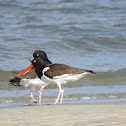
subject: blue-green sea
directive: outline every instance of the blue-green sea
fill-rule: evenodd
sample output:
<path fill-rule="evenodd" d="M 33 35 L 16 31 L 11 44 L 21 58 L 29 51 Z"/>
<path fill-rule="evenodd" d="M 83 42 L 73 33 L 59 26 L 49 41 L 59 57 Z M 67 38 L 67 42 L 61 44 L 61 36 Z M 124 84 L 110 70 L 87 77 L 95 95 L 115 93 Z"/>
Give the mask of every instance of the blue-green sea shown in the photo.
<path fill-rule="evenodd" d="M 0 0 L 0 107 L 19 106 L 30 104 L 34 104 L 33 103 L 29 96 L 31 88 L 34 92 L 34 97 L 38 100 L 39 91 L 39 87 L 18 87 L 10 85 L 9 86 L 8 77 L 14 75 L 13 71 L 17 70 L 18 71 L 25 69 L 31 63 L 28 61 L 33 59 L 32 55 L 35 50 L 42 50 L 46 52 L 50 60 L 54 63 L 61 63 L 69 65 L 74 67 L 86 69 L 90 69 L 96 72 L 96 75 L 87 75 L 82 79 L 78 81 L 70 83 L 64 86 L 64 96 L 63 103 L 117 103 L 126 102 L 126 1 L 122 0 L 105 0 L 107 1 L 99 0 L 37 0 Z M 59 90 L 56 85 L 51 86 L 47 86 L 43 91 L 42 98 L 42 104 L 53 104 L 58 94 Z"/>

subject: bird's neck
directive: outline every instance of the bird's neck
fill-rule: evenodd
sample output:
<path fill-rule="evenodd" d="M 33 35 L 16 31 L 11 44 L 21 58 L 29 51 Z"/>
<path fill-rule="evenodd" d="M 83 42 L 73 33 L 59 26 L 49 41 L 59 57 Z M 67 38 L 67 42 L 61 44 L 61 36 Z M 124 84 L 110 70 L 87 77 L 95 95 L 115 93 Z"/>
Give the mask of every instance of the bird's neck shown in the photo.
<path fill-rule="evenodd" d="M 39 78 L 41 79 L 41 78 L 43 74 L 42 72 L 45 67 L 44 66 L 40 67 L 38 65 L 35 69 L 36 72 Z"/>

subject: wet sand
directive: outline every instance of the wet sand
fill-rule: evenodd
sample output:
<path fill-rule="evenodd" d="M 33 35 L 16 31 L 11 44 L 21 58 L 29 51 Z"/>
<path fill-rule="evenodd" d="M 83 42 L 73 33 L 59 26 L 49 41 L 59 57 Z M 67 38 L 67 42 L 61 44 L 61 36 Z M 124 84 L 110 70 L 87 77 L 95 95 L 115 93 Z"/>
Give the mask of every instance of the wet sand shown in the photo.
<path fill-rule="evenodd" d="M 31 106 L 11 107 L 7 108 L 0 108 L 0 126 L 126 126 L 126 104 L 122 104 L 120 103 L 118 104 L 71 104 L 55 105 L 51 105 Z"/>

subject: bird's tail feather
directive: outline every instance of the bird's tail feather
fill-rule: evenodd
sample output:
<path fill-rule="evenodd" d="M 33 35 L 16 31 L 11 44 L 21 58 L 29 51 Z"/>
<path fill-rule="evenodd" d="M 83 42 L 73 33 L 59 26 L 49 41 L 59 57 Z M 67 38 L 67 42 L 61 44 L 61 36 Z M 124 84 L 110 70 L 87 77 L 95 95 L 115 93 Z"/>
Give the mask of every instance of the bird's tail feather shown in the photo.
<path fill-rule="evenodd" d="M 94 74 L 95 74 L 97 73 L 91 70 L 87 70 L 87 72 Z"/>
<path fill-rule="evenodd" d="M 15 86 L 20 86 L 20 84 L 19 84 L 21 79 L 17 77 L 12 77 L 14 78 L 9 78 L 9 82 L 11 83 L 8 84 L 11 84 Z"/>

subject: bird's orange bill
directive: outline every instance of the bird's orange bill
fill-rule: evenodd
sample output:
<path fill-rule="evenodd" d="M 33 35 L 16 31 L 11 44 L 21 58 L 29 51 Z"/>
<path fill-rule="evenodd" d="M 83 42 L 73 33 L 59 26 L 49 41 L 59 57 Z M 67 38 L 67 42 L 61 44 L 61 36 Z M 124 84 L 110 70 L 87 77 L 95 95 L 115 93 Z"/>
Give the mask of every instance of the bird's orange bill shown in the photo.
<path fill-rule="evenodd" d="M 19 77 L 24 74 L 26 73 L 33 68 L 33 65 L 32 64 L 20 73 L 18 74 L 18 78 Z"/>

